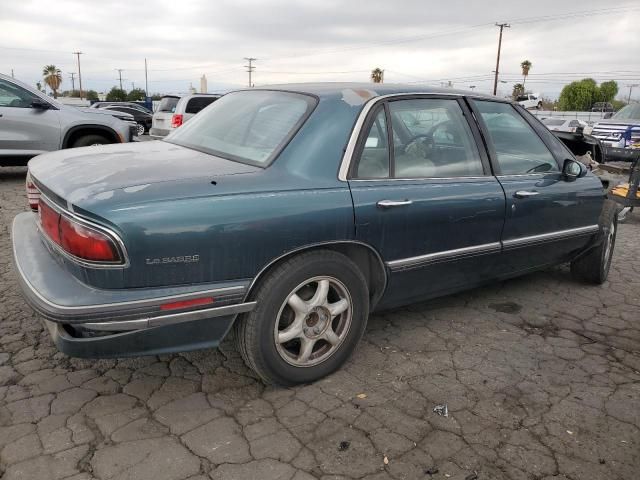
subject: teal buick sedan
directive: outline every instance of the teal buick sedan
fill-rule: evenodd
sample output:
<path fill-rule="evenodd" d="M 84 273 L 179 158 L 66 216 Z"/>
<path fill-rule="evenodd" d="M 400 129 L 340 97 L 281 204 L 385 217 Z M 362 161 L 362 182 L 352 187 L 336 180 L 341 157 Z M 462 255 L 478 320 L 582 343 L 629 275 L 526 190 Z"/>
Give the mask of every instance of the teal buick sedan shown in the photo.
<path fill-rule="evenodd" d="M 258 88 L 228 93 L 162 141 L 81 148 L 44 154 L 30 161 L 26 192 L 32 210 L 15 217 L 12 236 L 16 270 L 27 301 L 40 313 L 58 348 L 70 356 L 103 357 L 156 354 L 217 346 L 232 327 L 242 356 L 265 382 L 286 385 L 314 381 L 339 368 L 356 348 L 372 311 L 402 306 L 569 261 L 576 277 L 597 284 L 607 279 L 616 235 L 616 210 L 606 202 L 603 186 L 551 132 L 518 104 L 472 93 L 380 84 L 308 84 Z"/>

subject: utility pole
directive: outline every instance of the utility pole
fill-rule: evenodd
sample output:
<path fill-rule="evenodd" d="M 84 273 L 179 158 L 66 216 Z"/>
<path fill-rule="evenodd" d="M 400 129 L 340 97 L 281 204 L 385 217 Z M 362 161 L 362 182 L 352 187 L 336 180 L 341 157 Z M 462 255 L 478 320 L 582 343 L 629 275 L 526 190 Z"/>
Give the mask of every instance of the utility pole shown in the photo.
<path fill-rule="evenodd" d="M 253 62 L 257 60 L 257 58 L 249 57 L 244 57 L 244 59 L 248 61 L 248 65 L 245 65 L 246 68 L 249 75 L 249 87 L 253 87 L 252 78 L 252 73 L 255 69 L 256 67 L 252 65 Z"/>
<path fill-rule="evenodd" d="M 122 90 L 122 73 L 123 69 L 116 69 L 116 71 L 118 71 L 119 76 L 119 80 L 120 90 Z"/>
<path fill-rule="evenodd" d="M 149 96 L 148 91 L 148 85 L 147 66 L 147 60 L 145 57 L 144 61 L 145 65 L 145 97 L 147 97 Z"/>
<path fill-rule="evenodd" d="M 78 52 L 73 52 L 74 55 L 77 55 L 78 73 L 79 83 L 79 90 L 80 98 L 82 101 L 83 95 L 82 82 L 81 77 L 80 56 L 84 52 L 76 51 Z"/>
<path fill-rule="evenodd" d="M 14 75 L 14 71 L 15 70 L 11 69 L 11 77 L 14 78 L 15 78 Z"/>
<path fill-rule="evenodd" d="M 497 54 L 497 59 L 495 72 L 495 76 L 493 93 L 494 97 L 497 93 L 497 90 L 499 71 L 500 58 L 502 38 L 503 36 L 503 28 L 510 28 L 510 25 L 506 23 L 502 23 L 500 24 L 496 23 L 495 25 L 500 28 L 499 39 L 498 49 Z"/>
<path fill-rule="evenodd" d="M 70 75 L 72 83 L 72 93 L 75 89 L 75 72 L 71 72 Z"/>
<path fill-rule="evenodd" d="M 640 87 L 640 84 L 627 84 L 629 85 L 625 85 L 629 88 L 628 104 L 630 104 L 631 101 L 632 89 L 636 87 Z"/>

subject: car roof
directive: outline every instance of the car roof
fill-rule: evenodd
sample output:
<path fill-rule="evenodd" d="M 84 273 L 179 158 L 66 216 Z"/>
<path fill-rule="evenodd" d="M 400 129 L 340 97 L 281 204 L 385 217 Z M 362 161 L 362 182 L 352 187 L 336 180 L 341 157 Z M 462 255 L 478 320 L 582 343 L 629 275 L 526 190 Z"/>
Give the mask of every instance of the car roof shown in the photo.
<path fill-rule="evenodd" d="M 390 83 L 378 84 L 367 82 L 324 82 L 320 83 L 302 83 L 267 85 L 253 88 L 250 90 L 280 90 L 314 95 L 321 98 L 326 97 L 334 97 L 338 95 L 342 95 L 346 90 L 351 90 L 360 95 L 365 93 L 368 98 L 387 95 L 400 94 L 431 94 L 454 95 L 505 101 L 509 101 L 490 95 L 480 94 L 470 91 L 460 90 L 448 88 L 441 88 L 412 84 L 392 84 Z"/>

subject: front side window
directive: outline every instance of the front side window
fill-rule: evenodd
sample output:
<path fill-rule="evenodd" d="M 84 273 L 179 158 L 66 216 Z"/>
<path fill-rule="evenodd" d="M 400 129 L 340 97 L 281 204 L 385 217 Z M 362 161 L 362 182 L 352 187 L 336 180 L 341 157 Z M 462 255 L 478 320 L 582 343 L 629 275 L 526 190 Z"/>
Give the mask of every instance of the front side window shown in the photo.
<path fill-rule="evenodd" d="M 534 130 L 510 104 L 498 102 L 476 100 L 475 103 L 485 124 L 495 151 L 501 174 L 506 175 L 540 173 L 559 171 L 558 164 L 550 151 Z"/>
<path fill-rule="evenodd" d="M 217 100 L 207 109 L 167 137 L 166 141 L 228 159 L 265 167 L 280 151 L 306 118 L 316 104 L 315 98 L 307 95 L 277 91 L 255 90 L 230 93 Z"/>
<path fill-rule="evenodd" d="M 30 108 L 33 100 L 38 98 L 28 91 L 11 83 L 4 80 L 0 79 L 0 107 Z"/>
<path fill-rule="evenodd" d="M 389 102 L 389 107 L 393 137 L 394 177 L 399 178 L 432 178 L 482 176 L 484 172 L 479 152 L 469 126 L 457 101 L 452 99 L 409 99 Z"/>

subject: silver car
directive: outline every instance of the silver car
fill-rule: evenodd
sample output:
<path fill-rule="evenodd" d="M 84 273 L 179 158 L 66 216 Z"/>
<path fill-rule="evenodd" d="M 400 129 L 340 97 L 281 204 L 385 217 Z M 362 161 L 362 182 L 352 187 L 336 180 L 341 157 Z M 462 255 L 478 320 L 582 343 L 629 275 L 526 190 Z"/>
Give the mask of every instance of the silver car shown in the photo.
<path fill-rule="evenodd" d="M 179 127 L 202 110 L 219 98 L 222 95 L 214 94 L 190 94 L 192 95 L 181 96 L 167 95 L 162 98 L 158 107 L 153 115 L 152 126 L 149 133 L 152 138 L 159 139 L 163 138 L 169 134 L 174 129 Z"/>
<path fill-rule="evenodd" d="M 124 114 L 119 118 L 111 113 L 94 109 L 76 107 L 64 105 L 27 85 L 8 76 L 0 74 L 0 166 L 14 166 L 25 165 L 29 159 L 42 153 L 68 148 L 104 144 L 130 142 L 136 131 L 135 123 L 130 115 Z"/>

